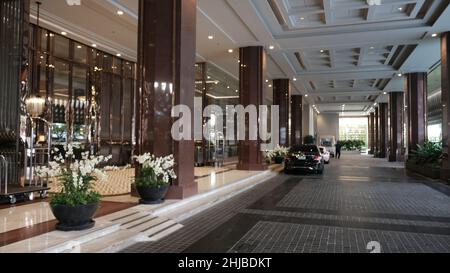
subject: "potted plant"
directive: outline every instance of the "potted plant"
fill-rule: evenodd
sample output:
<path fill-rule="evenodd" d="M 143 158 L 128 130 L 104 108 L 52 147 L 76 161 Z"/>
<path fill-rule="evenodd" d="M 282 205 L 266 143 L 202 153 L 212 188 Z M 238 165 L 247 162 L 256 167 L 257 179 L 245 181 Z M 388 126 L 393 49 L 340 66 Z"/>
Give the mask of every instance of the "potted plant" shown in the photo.
<path fill-rule="evenodd" d="M 104 171 L 96 167 L 110 160 L 111 156 L 106 157 L 102 156 L 95 156 L 87 152 L 82 153 L 82 157 L 79 161 L 74 159 L 74 150 L 72 145 L 64 146 L 64 152 L 60 152 L 57 148 L 53 151 L 56 155 L 53 155 L 53 161 L 48 162 L 48 166 L 38 167 L 36 171 L 37 176 L 44 179 L 51 177 L 55 177 L 60 182 L 62 187 L 61 192 L 53 195 L 50 201 L 51 209 L 55 217 L 59 222 L 56 226 L 56 230 L 67 231 L 72 231 L 88 229 L 93 227 L 95 223 L 92 219 L 99 207 L 101 195 L 92 189 L 93 182 L 99 180 L 105 181 L 107 177 Z"/>
<path fill-rule="evenodd" d="M 267 151 L 265 152 L 266 158 L 272 162 L 272 161 L 276 164 L 282 164 L 285 158 L 289 151 L 289 149 L 285 147 L 278 145 L 277 145 L 274 150 Z"/>
<path fill-rule="evenodd" d="M 149 153 L 134 157 L 140 165 L 139 173 L 135 180 L 135 187 L 141 198 L 140 203 L 143 204 L 159 204 L 163 202 L 169 188 L 171 180 L 177 178 L 174 169 L 175 162 L 173 155 L 171 155 L 164 157 L 157 157 Z"/>

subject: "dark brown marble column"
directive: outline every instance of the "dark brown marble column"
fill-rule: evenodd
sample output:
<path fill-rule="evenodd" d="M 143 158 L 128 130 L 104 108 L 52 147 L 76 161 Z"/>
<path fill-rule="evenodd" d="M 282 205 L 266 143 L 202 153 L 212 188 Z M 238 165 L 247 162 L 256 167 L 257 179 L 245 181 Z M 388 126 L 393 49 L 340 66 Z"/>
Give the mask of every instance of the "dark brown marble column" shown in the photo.
<path fill-rule="evenodd" d="M 374 157 L 378 157 L 379 149 L 379 106 L 375 107 L 374 120 Z"/>
<path fill-rule="evenodd" d="M 251 47 L 240 48 L 240 104 L 246 107 L 249 105 L 254 105 L 257 107 L 264 104 L 264 78 L 266 66 L 266 54 L 263 47 L 259 46 L 253 46 Z M 261 142 L 258 131 L 258 140 L 254 141 L 248 140 L 249 136 L 248 132 L 245 141 L 239 141 L 239 157 L 238 170 L 263 170 L 267 169 L 260 146 Z M 246 130 L 249 131 L 249 121 L 247 115 L 246 120 Z"/>
<path fill-rule="evenodd" d="M 174 141 L 171 136 L 171 129 L 173 121 L 171 114 L 172 106 L 181 104 L 186 105 L 193 109 L 194 99 L 195 73 L 196 27 L 196 18 L 197 4 L 196 0 L 139 0 L 138 62 L 138 85 L 139 89 L 137 99 L 136 135 L 137 141 L 136 153 L 141 154 L 147 152 L 153 153 L 157 156 L 165 156 L 173 153 L 176 161 L 176 172 L 178 177 L 170 188 L 167 198 L 182 199 L 197 194 L 197 184 L 194 180 L 194 140 Z M 192 117 L 192 128 L 194 128 L 194 121 Z"/>
<path fill-rule="evenodd" d="M 442 139 L 444 158 L 442 162 L 442 178 L 446 180 L 450 179 L 450 161 L 449 157 L 450 137 L 450 32 L 447 32 L 442 35 L 441 42 L 441 59 L 442 95 L 441 99 L 442 103 L 442 111 L 443 115 L 442 124 Z"/>
<path fill-rule="evenodd" d="M 273 104 L 279 106 L 280 115 L 279 116 L 279 135 L 280 145 L 285 147 L 289 146 L 289 113 L 290 87 L 290 83 L 289 79 L 274 79 L 273 82 Z"/>
<path fill-rule="evenodd" d="M 369 122 L 369 142 L 368 146 L 370 150 L 369 149 L 369 154 L 374 154 L 375 146 L 375 114 L 371 112 L 368 118 Z"/>
<path fill-rule="evenodd" d="M 301 145 L 303 141 L 303 134 L 302 130 L 303 126 L 303 96 L 299 95 L 292 95 L 291 98 L 291 146 L 296 145 Z"/>
<path fill-rule="evenodd" d="M 387 103 L 380 103 L 379 106 L 379 148 L 378 157 L 381 158 L 386 158 L 387 151 L 388 127 L 388 107 Z"/>
<path fill-rule="evenodd" d="M 407 85 L 406 100 L 408 104 L 407 112 L 408 116 L 408 154 L 411 154 L 412 151 L 417 149 L 417 145 L 425 143 L 426 137 L 426 109 L 427 95 L 426 97 L 427 89 L 427 73 L 423 72 L 419 73 L 412 73 L 407 75 Z"/>
<path fill-rule="evenodd" d="M 389 155 L 388 157 L 390 162 L 403 161 L 402 145 L 403 141 L 403 105 L 403 92 L 393 92 L 389 94 L 389 130 Z"/>

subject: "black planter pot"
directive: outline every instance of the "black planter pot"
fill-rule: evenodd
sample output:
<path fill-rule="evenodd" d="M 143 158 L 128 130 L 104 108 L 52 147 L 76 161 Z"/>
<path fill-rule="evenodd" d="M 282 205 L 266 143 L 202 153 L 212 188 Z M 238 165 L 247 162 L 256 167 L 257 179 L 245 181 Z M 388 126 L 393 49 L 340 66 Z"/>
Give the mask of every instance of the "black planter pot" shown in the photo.
<path fill-rule="evenodd" d="M 274 160 L 275 164 L 282 164 L 284 160 L 284 157 L 275 157 Z"/>
<path fill-rule="evenodd" d="M 50 205 L 55 218 L 60 222 L 56 225 L 56 229 L 62 231 L 78 231 L 88 229 L 94 227 L 95 223 L 92 219 L 94 215 L 99 207 L 99 203 L 92 203 L 94 204 L 80 205 L 76 206 L 58 205 Z"/>
<path fill-rule="evenodd" d="M 164 198 L 169 188 L 169 184 L 158 187 L 141 187 L 137 186 L 136 188 L 141 198 L 140 203 L 143 204 L 153 205 L 154 204 L 160 204 L 164 202 Z"/>

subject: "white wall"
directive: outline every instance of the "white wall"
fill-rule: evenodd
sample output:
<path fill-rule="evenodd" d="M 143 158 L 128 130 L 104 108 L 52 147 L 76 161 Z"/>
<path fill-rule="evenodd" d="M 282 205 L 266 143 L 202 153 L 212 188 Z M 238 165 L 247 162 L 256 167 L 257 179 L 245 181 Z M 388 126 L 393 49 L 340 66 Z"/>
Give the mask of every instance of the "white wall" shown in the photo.
<path fill-rule="evenodd" d="M 321 114 L 317 116 L 317 135 L 319 139 L 322 136 L 334 136 L 337 140 L 339 137 L 339 114 Z"/>

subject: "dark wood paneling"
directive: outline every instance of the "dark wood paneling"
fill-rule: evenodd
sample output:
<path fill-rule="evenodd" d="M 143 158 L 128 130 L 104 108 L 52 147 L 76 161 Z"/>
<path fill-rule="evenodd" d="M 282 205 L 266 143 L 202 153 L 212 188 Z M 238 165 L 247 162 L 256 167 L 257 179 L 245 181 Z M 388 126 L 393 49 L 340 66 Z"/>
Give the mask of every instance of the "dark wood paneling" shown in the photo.
<path fill-rule="evenodd" d="M 403 161 L 403 114 L 403 92 L 393 92 L 389 94 L 389 131 L 389 161 L 393 162 L 396 161 Z"/>

